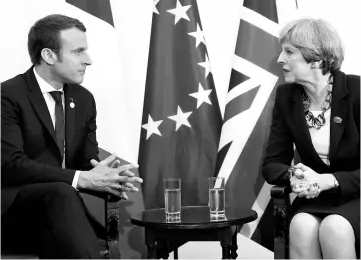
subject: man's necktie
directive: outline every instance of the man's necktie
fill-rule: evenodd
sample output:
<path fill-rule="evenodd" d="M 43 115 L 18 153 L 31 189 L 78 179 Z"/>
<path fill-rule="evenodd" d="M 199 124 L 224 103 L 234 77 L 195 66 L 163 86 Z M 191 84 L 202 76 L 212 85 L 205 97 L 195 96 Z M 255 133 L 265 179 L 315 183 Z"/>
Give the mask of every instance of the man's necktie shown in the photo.
<path fill-rule="evenodd" d="M 55 108 L 55 131 L 57 143 L 61 153 L 61 159 L 63 162 L 64 150 L 64 141 L 65 135 L 64 118 L 64 114 L 62 102 L 62 97 L 61 99 L 62 92 L 58 91 L 53 91 L 48 93 L 52 96 L 56 103 Z"/>

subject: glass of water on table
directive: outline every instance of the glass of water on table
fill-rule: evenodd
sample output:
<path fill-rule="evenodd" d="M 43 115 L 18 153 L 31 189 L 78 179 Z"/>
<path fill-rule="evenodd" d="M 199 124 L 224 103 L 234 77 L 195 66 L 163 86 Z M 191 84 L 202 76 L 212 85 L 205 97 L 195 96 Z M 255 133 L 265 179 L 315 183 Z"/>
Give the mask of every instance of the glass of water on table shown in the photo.
<path fill-rule="evenodd" d="M 209 204 L 210 216 L 211 220 L 220 219 L 225 218 L 225 181 L 224 177 L 210 177 L 209 179 L 208 177 L 209 187 Z"/>
<path fill-rule="evenodd" d="M 181 215 L 181 179 L 177 178 L 167 178 L 165 179 L 164 180 L 164 188 L 165 204 L 165 208 L 166 218 L 169 219 L 180 219 Z"/>

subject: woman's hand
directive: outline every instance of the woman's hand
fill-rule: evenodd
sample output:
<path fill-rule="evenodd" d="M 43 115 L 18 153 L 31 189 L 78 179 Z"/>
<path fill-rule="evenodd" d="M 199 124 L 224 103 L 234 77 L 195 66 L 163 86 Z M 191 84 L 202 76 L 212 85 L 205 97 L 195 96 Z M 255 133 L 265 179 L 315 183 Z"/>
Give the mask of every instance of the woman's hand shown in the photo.
<path fill-rule="evenodd" d="M 320 174 L 319 174 L 309 167 L 301 163 L 296 164 L 298 165 L 294 165 L 294 169 L 295 167 L 296 169 L 294 173 L 296 178 L 303 179 L 303 181 L 309 184 L 318 183 L 320 182 L 321 176 Z M 300 171 L 296 170 L 299 169 Z"/>
<path fill-rule="evenodd" d="M 296 185 L 292 188 L 293 192 L 297 194 L 297 196 L 301 198 L 305 197 L 305 198 L 309 199 L 317 197 L 320 193 L 321 191 L 319 185 L 316 183 L 310 184 L 304 183 L 306 182 L 301 182 L 301 183 Z"/>
<path fill-rule="evenodd" d="M 320 178 L 321 175 L 312 170 L 312 169 L 301 163 L 298 164 L 293 167 L 297 169 L 294 172 L 294 176 L 290 179 L 292 190 L 293 192 L 297 194 L 298 197 L 305 197 L 308 199 L 317 197 L 321 191 L 319 184 Z"/>
<path fill-rule="evenodd" d="M 305 197 L 307 194 L 307 188 L 304 181 L 303 180 L 303 176 L 301 179 L 300 177 L 303 172 L 301 169 L 295 169 L 291 175 L 290 182 L 291 187 L 293 192 L 297 194 L 298 197 Z"/>
<path fill-rule="evenodd" d="M 301 163 L 298 164 L 294 166 L 296 169 L 300 169 L 304 172 L 301 173 L 300 171 L 295 171 L 295 176 L 299 178 L 302 178 L 307 184 L 311 184 L 312 186 L 310 187 L 311 191 L 316 188 L 321 192 L 335 188 L 335 177 L 333 174 L 327 173 L 319 174 L 309 167 Z"/>

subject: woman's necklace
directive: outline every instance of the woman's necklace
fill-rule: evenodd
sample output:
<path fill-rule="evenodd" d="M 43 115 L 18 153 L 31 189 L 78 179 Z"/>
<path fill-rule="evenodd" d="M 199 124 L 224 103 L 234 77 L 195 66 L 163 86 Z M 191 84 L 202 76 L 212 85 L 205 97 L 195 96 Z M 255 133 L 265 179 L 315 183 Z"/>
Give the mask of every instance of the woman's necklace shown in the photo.
<path fill-rule="evenodd" d="M 333 81 L 333 77 L 331 76 L 326 87 L 326 89 L 327 93 L 324 101 L 322 102 L 321 107 L 322 111 L 316 118 L 313 114 L 309 109 L 311 102 L 304 90 L 303 95 L 303 101 L 304 111 L 306 119 L 307 125 L 308 123 L 308 128 L 314 128 L 318 130 L 323 126 L 325 125 L 326 121 L 324 115 L 327 110 L 331 107 L 332 93 Z"/>

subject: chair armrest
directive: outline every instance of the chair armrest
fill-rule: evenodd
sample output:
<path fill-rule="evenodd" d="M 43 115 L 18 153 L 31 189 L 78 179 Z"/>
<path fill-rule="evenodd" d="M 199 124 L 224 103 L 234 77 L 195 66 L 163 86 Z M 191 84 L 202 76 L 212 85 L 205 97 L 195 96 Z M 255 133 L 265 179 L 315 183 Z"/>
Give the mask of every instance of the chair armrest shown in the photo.
<path fill-rule="evenodd" d="M 272 187 L 271 188 L 271 197 L 274 198 L 284 198 L 289 195 L 292 191 L 290 186 L 280 186 L 276 185 Z"/>
<path fill-rule="evenodd" d="M 290 203 L 290 198 L 289 194 L 291 193 L 291 188 L 288 186 L 273 186 L 270 191 L 274 207 L 273 216 L 274 214 L 274 226 L 275 224 L 274 231 L 274 259 L 285 259 L 289 258 L 289 228 L 290 208 L 291 204 Z"/>

